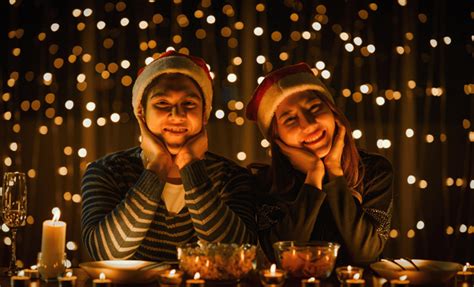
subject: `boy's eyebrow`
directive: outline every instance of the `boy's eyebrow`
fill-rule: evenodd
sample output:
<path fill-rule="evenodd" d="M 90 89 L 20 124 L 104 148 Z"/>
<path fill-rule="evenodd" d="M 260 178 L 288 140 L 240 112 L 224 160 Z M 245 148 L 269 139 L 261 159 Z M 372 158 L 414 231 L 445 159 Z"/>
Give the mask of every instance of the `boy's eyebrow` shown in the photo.
<path fill-rule="evenodd" d="M 192 98 L 197 100 L 201 100 L 201 98 L 197 93 L 190 89 L 185 89 L 182 91 L 186 92 L 186 97 Z M 156 97 L 165 96 L 166 96 L 166 91 L 157 91 L 157 92 L 153 94 L 150 96 L 150 100 Z"/>

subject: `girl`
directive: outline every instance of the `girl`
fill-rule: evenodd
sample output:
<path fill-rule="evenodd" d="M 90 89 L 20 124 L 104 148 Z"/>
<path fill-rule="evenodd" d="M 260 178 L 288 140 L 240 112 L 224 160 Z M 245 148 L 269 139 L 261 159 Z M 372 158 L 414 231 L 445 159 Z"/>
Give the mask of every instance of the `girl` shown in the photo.
<path fill-rule="evenodd" d="M 257 88 L 247 108 L 247 118 L 256 121 L 262 133 L 271 143 L 272 160 L 270 166 L 252 165 L 256 170 L 255 174 L 259 183 L 260 196 L 258 214 L 260 243 L 268 258 L 273 259 L 272 243 L 284 240 L 309 241 L 328 241 L 341 243 L 338 262 L 363 265 L 376 261 L 383 249 L 388 237 L 392 210 L 392 165 L 382 156 L 363 152 L 356 148 L 347 119 L 335 105 L 334 100 L 328 89 L 315 76 L 308 65 L 303 63 L 282 68 L 270 73 Z"/>

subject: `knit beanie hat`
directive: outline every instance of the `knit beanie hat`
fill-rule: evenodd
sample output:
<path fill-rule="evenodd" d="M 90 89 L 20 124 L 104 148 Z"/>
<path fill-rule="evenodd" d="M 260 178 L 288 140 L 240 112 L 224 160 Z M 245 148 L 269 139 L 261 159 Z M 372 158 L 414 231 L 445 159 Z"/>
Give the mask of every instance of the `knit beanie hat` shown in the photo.
<path fill-rule="evenodd" d="M 147 87 L 154 79 L 163 74 L 177 73 L 185 75 L 193 79 L 199 86 L 203 94 L 203 99 L 205 104 L 204 111 L 205 118 L 208 119 L 212 108 L 212 99 L 213 95 L 212 80 L 210 73 L 205 61 L 201 58 L 182 54 L 174 51 L 169 51 L 162 54 L 152 62 L 143 68 L 139 70 L 138 75 L 133 87 L 133 91 L 132 104 L 135 116 L 140 115 L 142 110 L 141 101 L 144 92 Z"/>
<path fill-rule="evenodd" d="M 275 112 L 280 103 L 287 97 L 296 93 L 308 90 L 314 90 L 320 95 L 324 96 L 329 100 L 334 103 L 334 99 L 327 88 L 315 75 L 309 66 L 305 63 L 298 64 L 284 67 L 268 74 L 254 92 L 252 97 L 246 108 L 246 116 L 249 120 L 256 121 L 263 135 L 268 138 L 269 136 L 269 129 Z"/>

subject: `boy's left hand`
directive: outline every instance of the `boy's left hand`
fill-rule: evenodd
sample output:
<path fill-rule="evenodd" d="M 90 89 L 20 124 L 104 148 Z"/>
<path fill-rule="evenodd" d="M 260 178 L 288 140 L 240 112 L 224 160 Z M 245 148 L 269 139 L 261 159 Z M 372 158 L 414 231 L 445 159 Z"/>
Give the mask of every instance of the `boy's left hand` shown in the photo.
<path fill-rule="evenodd" d="M 199 133 L 188 140 L 178 153 L 175 158 L 175 163 L 180 170 L 190 163 L 196 160 L 200 160 L 204 158 L 205 153 L 208 149 L 208 141 L 207 132 L 204 126 Z"/>

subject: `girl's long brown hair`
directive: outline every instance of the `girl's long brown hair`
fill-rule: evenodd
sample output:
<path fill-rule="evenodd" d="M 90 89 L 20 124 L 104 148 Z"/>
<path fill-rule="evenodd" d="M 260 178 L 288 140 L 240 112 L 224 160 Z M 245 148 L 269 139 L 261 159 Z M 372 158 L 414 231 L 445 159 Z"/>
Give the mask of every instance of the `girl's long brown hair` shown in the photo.
<path fill-rule="evenodd" d="M 333 113 L 335 118 L 339 120 L 346 128 L 346 133 L 344 139 L 344 145 L 341 163 L 344 175 L 348 184 L 352 191 L 352 195 L 362 202 L 363 188 L 362 181 L 364 172 L 364 168 L 360 163 L 360 157 L 352 135 L 352 131 L 349 122 L 341 110 L 324 96 L 318 94 L 318 96 L 330 109 Z M 278 138 L 276 118 L 274 116 L 270 128 L 270 137 L 272 156 L 272 161 L 270 169 L 270 175 L 272 187 L 272 192 L 279 194 L 283 194 L 292 191 L 297 183 L 298 172 L 293 167 L 288 159 L 280 150 L 274 139 Z"/>

